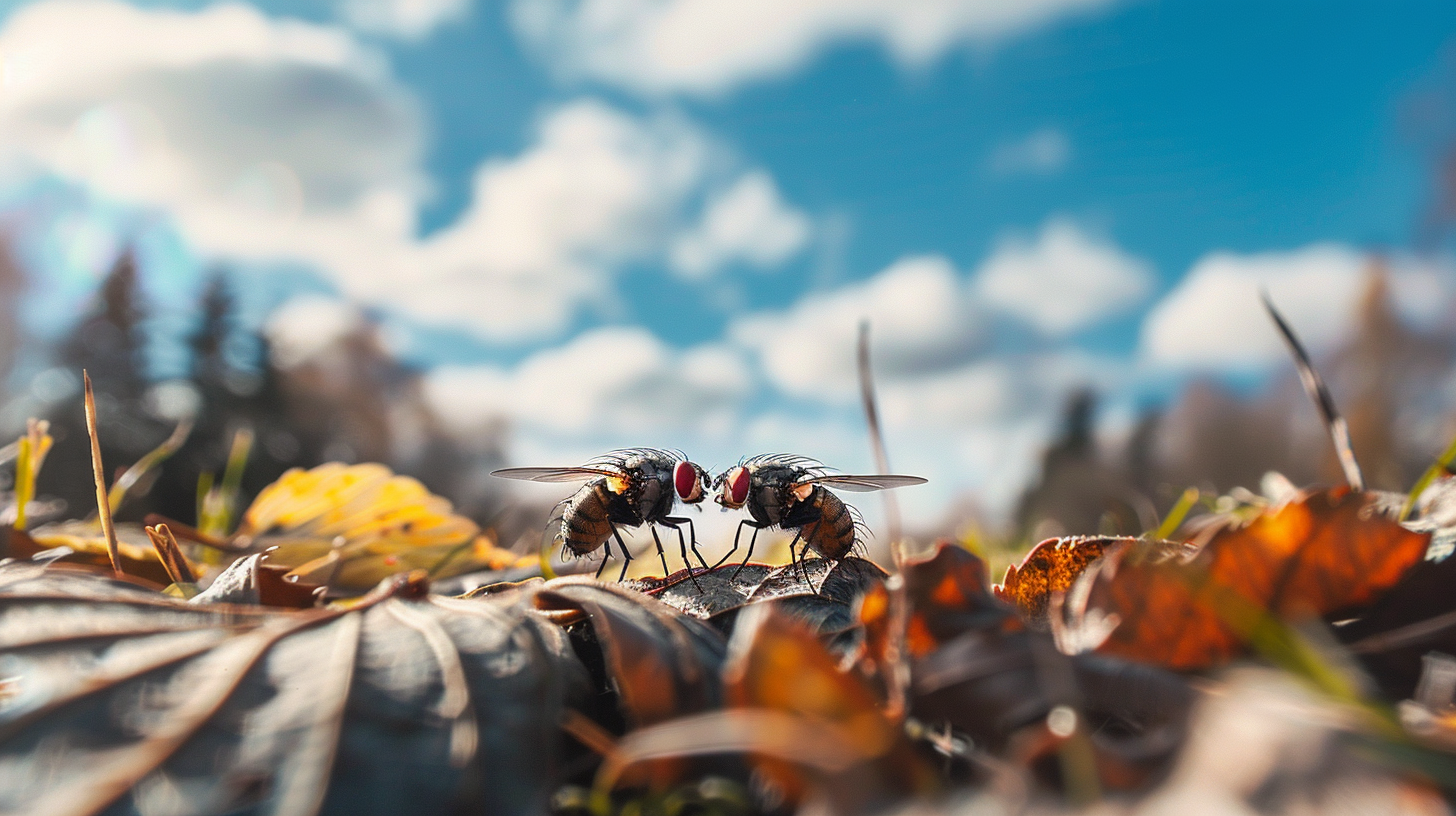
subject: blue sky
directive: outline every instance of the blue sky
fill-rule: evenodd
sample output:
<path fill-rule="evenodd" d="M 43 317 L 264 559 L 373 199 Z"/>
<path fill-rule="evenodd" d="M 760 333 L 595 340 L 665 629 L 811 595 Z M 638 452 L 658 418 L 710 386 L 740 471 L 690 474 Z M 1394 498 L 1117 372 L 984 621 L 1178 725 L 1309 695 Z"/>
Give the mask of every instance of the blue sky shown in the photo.
<path fill-rule="evenodd" d="M 1002 513 L 1027 479 L 1068 388 L 1090 383 L 1106 396 L 1102 426 L 1112 436 L 1196 375 L 1254 384 L 1283 359 L 1250 294 L 1266 285 L 1317 350 L 1336 345 L 1372 247 L 1392 254 L 1397 303 L 1412 322 L 1449 326 L 1456 275 L 1444 251 L 1416 241 L 1430 205 L 1432 155 L 1451 134 L 1438 104 L 1456 91 L 1456 8 L 1446 3 L 1365 4 L 1063 0 L 739 0 L 348 0 L 295 3 L 127 5 L 121 0 L 47 0 L 7 6 L 0 28 L 0 206 L 37 275 L 36 330 L 56 332 L 121 245 L 139 241 L 160 315 L 186 315 L 204 268 L 220 260 L 239 272 L 253 316 L 305 355 L 365 305 L 385 315 L 397 354 L 428 371 L 429 395 L 463 440 L 497 417 L 511 420 L 521 463 L 570 462 L 609 446 L 676 445 L 715 465 L 769 449 L 794 449 L 850 470 L 870 466 L 848 364 L 855 323 L 871 318 L 896 463 L 934 479 L 910 505 L 928 517 L 965 492 Z M 159 377 L 181 365 L 160 339 Z"/>

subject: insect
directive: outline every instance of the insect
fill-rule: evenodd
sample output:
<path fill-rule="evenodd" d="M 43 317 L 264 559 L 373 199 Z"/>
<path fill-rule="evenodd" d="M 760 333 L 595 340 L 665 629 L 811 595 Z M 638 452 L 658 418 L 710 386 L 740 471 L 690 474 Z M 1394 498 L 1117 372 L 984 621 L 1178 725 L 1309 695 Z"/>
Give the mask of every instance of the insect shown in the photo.
<path fill-rule="evenodd" d="M 715 501 L 729 510 L 747 506 L 750 518 L 741 521 L 735 534 L 733 547 L 714 567 L 720 566 L 738 549 L 741 532 L 746 526 L 754 530 L 740 569 L 751 559 L 758 530 L 775 527 L 796 531 L 790 545 L 791 563 L 794 559 L 794 545 L 802 540 L 804 544 L 797 559 L 801 576 L 809 583 L 803 567 L 803 556 L 810 548 L 827 560 L 838 561 L 850 554 L 857 542 L 857 513 L 825 487 L 857 492 L 867 492 L 926 483 L 925 478 L 902 475 L 852 475 L 832 473 L 818 461 L 793 454 L 765 454 L 746 459 L 717 477 L 711 486 L 718 491 Z"/>
<path fill-rule="evenodd" d="M 603 561 L 597 572 L 598 578 L 612 554 L 611 539 L 617 542 L 623 563 L 619 580 L 623 580 L 632 557 L 617 527 L 649 525 L 666 577 L 669 573 L 663 547 L 656 528 L 658 524 L 677 530 L 683 561 L 696 584 L 692 565 L 688 560 L 689 539 L 684 538 L 682 525 L 688 526 L 692 550 L 705 570 L 707 566 L 697 548 L 696 533 L 690 518 L 669 516 L 677 499 L 690 506 L 704 500 L 708 473 L 680 452 L 648 448 L 635 448 L 611 451 L 578 467 L 544 468 L 510 468 L 493 471 L 492 476 L 541 482 L 566 482 L 590 480 L 561 504 L 559 539 L 567 550 L 582 556 L 604 547 Z"/>

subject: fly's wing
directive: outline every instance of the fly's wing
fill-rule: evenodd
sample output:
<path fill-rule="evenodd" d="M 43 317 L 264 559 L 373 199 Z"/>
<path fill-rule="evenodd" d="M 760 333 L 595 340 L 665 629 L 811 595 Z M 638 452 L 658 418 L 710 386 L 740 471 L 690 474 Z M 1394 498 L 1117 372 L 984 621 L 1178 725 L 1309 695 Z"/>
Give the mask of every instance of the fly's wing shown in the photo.
<path fill-rule="evenodd" d="M 815 477 L 801 481 L 799 484 L 819 484 L 851 492 L 868 492 L 922 484 L 927 482 L 926 478 L 904 475 L 857 475 L 838 474 Z"/>
<path fill-rule="evenodd" d="M 558 483 L 563 482 L 585 481 L 600 477 L 622 477 L 621 472 L 604 469 L 588 467 L 566 467 L 562 468 L 508 468 L 493 471 L 490 475 L 503 478 L 540 482 Z"/>

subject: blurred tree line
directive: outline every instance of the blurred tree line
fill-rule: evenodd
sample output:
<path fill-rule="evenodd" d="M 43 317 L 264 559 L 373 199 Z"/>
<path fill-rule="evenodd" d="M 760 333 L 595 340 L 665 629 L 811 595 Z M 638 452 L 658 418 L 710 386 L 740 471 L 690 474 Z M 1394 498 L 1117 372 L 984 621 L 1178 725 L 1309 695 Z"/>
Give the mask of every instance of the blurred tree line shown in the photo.
<path fill-rule="evenodd" d="M 1126 438 L 1099 440 L 1094 433 L 1097 398 L 1091 389 L 1072 394 L 1066 406 L 1061 434 L 1044 454 L 1040 477 L 1023 495 L 1015 514 L 1015 536 L 1025 542 L 1069 534 L 1138 534 L 1152 528 L 1186 488 L 1197 487 L 1207 495 L 1221 495 L 1238 486 L 1258 493 L 1264 474 L 1275 470 L 1297 485 L 1344 483 L 1342 473 L 1325 427 L 1300 384 L 1292 362 L 1261 391 L 1245 395 L 1214 379 L 1193 380 L 1171 406 L 1147 411 Z M 1353 316 L 1331 315 L 1330 320 L 1352 320 L 1348 339 L 1334 353 L 1314 360 L 1350 427 L 1353 447 L 1369 488 L 1405 492 L 1447 445 L 1456 429 L 1451 411 L 1456 399 L 1456 342 L 1443 326 L 1426 334 L 1404 325 L 1391 304 L 1387 273 L 1378 258 L 1371 261 L 1364 291 Z"/>
<path fill-rule="evenodd" d="M 103 460 L 113 478 L 169 437 L 181 422 L 192 425 L 185 444 L 134 488 L 118 517 L 135 520 L 154 512 L 191 524 L 196 517 L 200 483 L 220 479 L 234 439 L 252 440 L 241 489 L 242 504 L 290 467 L 311 467 L 326 461 L 379 462 L 420 479 L 429 489 L 452 500 L 461 511 L 486 525 L 500 508 L 485 474 L 502 463 L 503 431 L 464 445 L 445 434 L 423 397 L 421 373 L 399 362 L 382 347 L 379 324 L 368 317 L 306 358 L 281 366 L 265 333 L 241 325 L 233 279 L 219 270 L 208 279 L 195 309 L 201 318 L 188 342 L 189 372 L 185 378 L 154 382 L 147 375 L 147 311 L 135 255 L 121 254 L 70 333 L 48 350 L 52 366 L 40 372 L 47 398 L 38 400 L 23 385 L 16 387 L 4 420 L 8 426 L 24 419 L 14 408 L 49 419 L 56 442 L 39 480 L 38 495 L 64 500 L 68 518 L 94 513 L 94 494 L 80 374 L 86 369 L 94 383 Z M 8 313 L 0 321 L 0 375 L 12 370 L 22 341 L 16 317 L 26 278 L 8 253 L 0 251 L 0 303 Z"/>

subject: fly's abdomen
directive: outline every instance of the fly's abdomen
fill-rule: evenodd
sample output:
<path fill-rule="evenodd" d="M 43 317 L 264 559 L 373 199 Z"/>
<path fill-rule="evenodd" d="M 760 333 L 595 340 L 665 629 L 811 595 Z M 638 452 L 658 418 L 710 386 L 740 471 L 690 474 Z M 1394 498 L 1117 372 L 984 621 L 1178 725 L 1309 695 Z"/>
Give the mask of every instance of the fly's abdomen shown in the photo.
<path fill-rule="evenodd" d="M 585 555 L 598 549 L 611 534 L 611 524 L 608 517 L 609 495 L 605 480 L 599 480 L 582 487 L 568 503 L 562 515 L 561 539 L 565 548 L 577 555 Z"/>
<path fill-rule="evenodd" d="M 855 526 L 853 516 L 848 506 L 833 493 L 817 486 L 810 500 L 819 512 L 819 519 L 804 527 L 807 545 L 824 558 L 837 561 L 849 555 L 855 544 Z"/>

